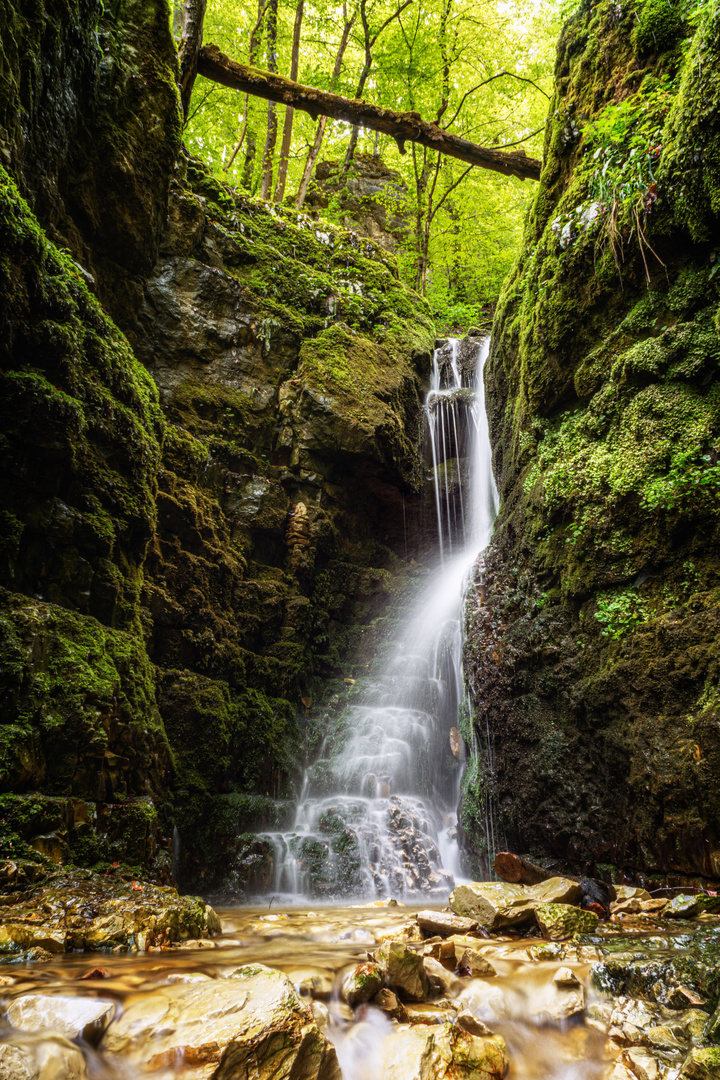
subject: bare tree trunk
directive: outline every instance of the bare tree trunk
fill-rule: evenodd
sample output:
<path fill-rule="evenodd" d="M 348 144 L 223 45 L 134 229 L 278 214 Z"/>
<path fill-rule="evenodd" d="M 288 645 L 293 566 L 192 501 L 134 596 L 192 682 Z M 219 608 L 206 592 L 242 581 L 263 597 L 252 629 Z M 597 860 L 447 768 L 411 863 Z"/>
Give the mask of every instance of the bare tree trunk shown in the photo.
<path fill-rule="evenodd" d="M 322 115 L 319 120 L 313 143 L 309 150 L 297 194 L 295 203 L 296 209 L 300 209 L 304 202 L 314 166 L 321 149 L 327 124 L 327 115 Z M 334 87 L 342 71 L 342 62 L 352 28 L 357 15 L 357 6 L 348 21 L 346 10 L 344 6 L 344 27 L 334 65 L 332 81 Z"/>
<path fill-rule="evenodd" d="M 477 166 L 521 179 L 539 179 L 543 162 L 528 157 L 523 151 L 505 151 L 482 147 L 423 120 L 419 113 L 401 113 L 297 83 L 276 74 L 239 64 L 224 56 L 215 45 L 201 48 L 198 71 L 205 77 L 224 85 L 270 100 L 292 105 L 307 112 L 315 118 L 326 115 L 391 135 L 403 154 L 406 142 L 415 142 L 428 148 Z"/>
<path fill-rule="evenodd" d="M 281 202 L 284 196 L 292 137 L 294 109 L 291 105 L 286 108 L 274 201 Z M 295 18 L 291 59 L 290 78 L 295 82 L 298 73 L 300 40 L 304 6 L 304 0 L 298 0 Z"/>
<path fill-rule="evenodd" d="M 277 119 L 276 102 L 269 98 L 267 114 L 267 133 L 263 157 L 261 197 L 265 200 L 269 198 L 271 192 L 274 154 L 277 136 Z M 267 53 L 268 69 L 271 74 L 277 74 L 277 22 L 278 0 L 268 0 L 267 41 Z"/>
<path fill-rule="evenodd" d="M 202 45 L 203 27 L 206 5 L 206 0 L 184 0 L 182 15 L 182 35 L 179 50 L 180 76 L 180 93 L 184 117 L 187 118 L 193 88 L 198 69 L 198 57 Z"/>

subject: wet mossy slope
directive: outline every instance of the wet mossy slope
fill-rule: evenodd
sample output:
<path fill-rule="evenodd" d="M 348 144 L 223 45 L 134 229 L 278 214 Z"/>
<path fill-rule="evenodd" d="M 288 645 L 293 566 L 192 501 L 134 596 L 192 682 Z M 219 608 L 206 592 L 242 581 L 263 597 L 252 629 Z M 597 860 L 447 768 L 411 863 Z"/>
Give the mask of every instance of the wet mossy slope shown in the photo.
<path fill-rule="evenodd" d="M 495 753 L 494 775 L 484 764 L 469 773 L 462 813 L 467 832 L 479 847 L 486 799 L 493 800 L 502 844 L 579 869 L 720 878 L 720 701 L 718 696 L 720 612 L 720 436 L 718 218 L 720 208 L 720 17 L 716 5 L 670 7 L 654 0 L 620 6 L 602 2 L 584 5 L 562 30 L 540 190 L 527 222 L 523 252 L 500 300 L 486 379 L 502 506 L 496 534 L 468 607 L 467 672 Z"/>

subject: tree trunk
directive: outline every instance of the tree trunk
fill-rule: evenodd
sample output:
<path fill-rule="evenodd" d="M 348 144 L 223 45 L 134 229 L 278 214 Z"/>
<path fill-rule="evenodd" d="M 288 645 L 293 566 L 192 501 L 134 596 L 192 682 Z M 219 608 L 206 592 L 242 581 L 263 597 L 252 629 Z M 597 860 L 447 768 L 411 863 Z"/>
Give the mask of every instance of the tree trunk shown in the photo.
<path fill-rule="evenodd" d="M 268 199 L 271 192 L 274 154 L 277 136 L 277 122 L 276 99 L 268 98 L 267 133 L 263 157 L 263 165 L 261 195 L 262 199 Z M 277 75 L 277 22 L 278 0 L 268 0 L 267 45 L 268 70 L 271 75 Z"/>
<path fill-rule="evenodd" d="M 312 146 L 309 150 L 295 202 L 296 209 L 300 209 L 304 202 L 314 166 L 321 149 L 327 124 L 327 115 L 322 115 L 319 120 Z M 348 20 L 345 16 L 343 32 L 336 56 L 332 80 L 334 86 L 342 71 L 342 62 L 352 28 L 357 15 L 357 6 Z"/>
<path fill-rule="evenodd" d="M 286 109 L 274 201 L 281 202 L 284 196 L 292 137 L 294 110 L 292 106 L 287 106 Z M 304 0 L 298 0 L 295 17 L 290 74 L 291 80 L 296 81 L 298 72 L 300 40 L 304 6 Z"/>
<path fill-rule="evenodd" d="M 245 94 L 244 106 L 245 142 L 245 154 L 241 182 L 242 187 L 250 192 L 252 186 L 257 148 L 257 132 L 254 124 L 251 120 L 249 110 L 249 95 Z M 248 52 L 249 64 L 255 67 L 262 39 L 262 29 L 265 10 L 266 0 L 258 0 L 258 10 L 256 23 L 250 37 Z"/>
<path fill-rule="evenodd" d="M 202 45 L 203 27 L 206 5 L 206 0 L 184 0 L 182 14 L 182 35 L 179 50 L 180 80 L 180 93 L 184 117 L 187 118 L 194 83 L 198 70 L 198 57 Z"/>
<path fill-rule="evenodd" d="M 308 112 L 314 118 L 325 115 L 391 135 L 397 143 L 401 153 L 405 153 L 405 143 L 411 141 L 476 166 L 521 179 L 539 179 L 543 163 L 529 157 L 522 151 L 507 152 L 479 146 L 423 120 L 419 113 L 402 113 L 299 84 L 276 74 L 240 64 L 223 55 L 215 45 L 208 45 L 200 50 L 198 72 L 207 78 L 229 87 L 276 102 L 280 102 Z"/>

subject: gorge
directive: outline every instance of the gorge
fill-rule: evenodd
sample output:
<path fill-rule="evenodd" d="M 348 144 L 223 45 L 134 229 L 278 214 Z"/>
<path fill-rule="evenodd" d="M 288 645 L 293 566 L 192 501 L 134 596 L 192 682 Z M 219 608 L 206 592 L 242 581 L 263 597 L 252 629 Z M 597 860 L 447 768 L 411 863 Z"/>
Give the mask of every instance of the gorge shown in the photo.
<path fill-rule="evenodd" d="M 286 1032 L 293 1051 L 257 1076 L 380 1078 L 518 1075 L 652 1080 L 718 1076 L 717 890 L 720 883 L 720 717 L 718 702 L 720 448 L 718 246 L 720 14 L 715 3 L 583 1 L 560 29 L 539 181 L 528 197 L 522 239 L 493 302 L 438 305 L 439 285 L 472 273 L 444 238 L 463 232 L 461 176 L 424 155 L 426 171 L 362 164 L 347 182 L 343 161 L 323 162 L 306 204 L 260 196 L 196 154 L 204 129 L 183 121 L 177 41 L 168 0 L 0 0 L 0 908 L 1 1008 L 0 1077 L 40 1080 L 141 1075 L 243 1076 L 238 1034 L 217 1033 L 213 1052 L 183 1029 L 164 1046 L 152 1042 L 162 1010 L 212 1011 L 210 986 L 257 1009 L 258 1032 Z M 492 880 L 494 854 L 507 847 L 548 870 L 550 900 Z M 48 1000 L 105 1001 L 116 1003 L 94 1027 L 64 1027 Z M 610 921 L 593 924 L 575 878 L 603 881 L 617 890 Z M 383 1059 L 385 1041 L 433 1063 L 407 1072 Z M 236 93 L 247 162 L 255 108 Z M 420 980 L 416 997 L 393 972 L 394 955 Z M 394 87 L 378 47 L 374 93 Z M 338 126 L 326 138 L 334 154 L 358 133 Z M 566 908 L 568 934 L 555 936 L 548 907 Z M 44 1023 L 19 1023 L 34 995 Z M 469 916 L 458 896 L 484 886 Z M 152 1057 L 131 1059 L 132 1030 Z M 400 34 L 400 15 L 388 7 L 386 25 Z"/>

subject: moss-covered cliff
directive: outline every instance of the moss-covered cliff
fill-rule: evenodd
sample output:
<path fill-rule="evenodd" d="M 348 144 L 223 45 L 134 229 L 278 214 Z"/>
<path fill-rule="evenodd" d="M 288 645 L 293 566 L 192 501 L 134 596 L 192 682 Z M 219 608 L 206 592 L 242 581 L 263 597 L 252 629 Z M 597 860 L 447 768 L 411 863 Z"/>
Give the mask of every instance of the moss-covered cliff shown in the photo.
<path fill-rule="evenodd" d="M 162 878 L 170 874 L 171 835 L 176 827 L 175 869 L 185 881 L 211 885 L 230 871 L 239 833 L 291 815 L 302 752 L 302 698 L 316 700 L 343 687 L 359 642 L 373 639 L 380 607 L 414 572 L 397 556 L 403 541 L 402 500 L 419 488 L 419 391 L 435 335 L 426 306 L 400 283 L 393 258 L 355 235 L 234 196 L 181 151 L 174 47 L 166 1 L 72 4 L 51 0 L 35 9 L 5 0 L 0 5 L 0 74 L 8 90 L 0 109 L 0 254 L 0 503 L 0 700 L 2 853 L 111 868 L 113 862 Z"/>
<path fill-rule="evenodd" d="M 495 766 L 470 771 L 462 820 L 478 844 L 484 798 L 493 798 L 502 843 L 570 866 L 720 878 L 720 703 L 718 699 L 718 637 L 720 630 L 720 439 L 718 217 L 720 210 L 720 15 L 715 4 L 673 7 L 651 0 L 621 6 L 605 1 L 583 5 L 562 31 L 540 190 L 527 222 L 523 252 L 501 298 L 486 378 L 502 506 L 494 541 L 470 599 L 467 668 L 484 735 L 487 720 Z"/>

